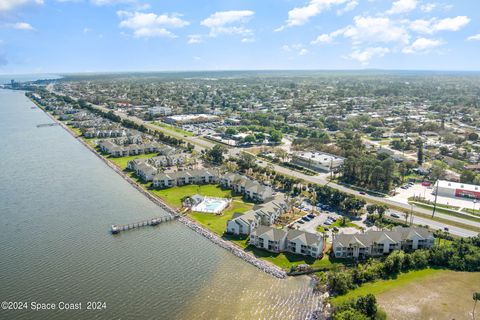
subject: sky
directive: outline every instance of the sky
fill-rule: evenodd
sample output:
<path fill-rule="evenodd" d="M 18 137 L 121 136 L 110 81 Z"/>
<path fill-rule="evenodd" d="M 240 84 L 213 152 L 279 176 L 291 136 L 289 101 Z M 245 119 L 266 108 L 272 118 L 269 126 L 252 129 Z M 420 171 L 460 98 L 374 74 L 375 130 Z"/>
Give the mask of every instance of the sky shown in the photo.
<path fill-rule="evenodd" d="M 267 0 L 6 0 L 0 0 L 0 74 L 32 73 L 212 70 L 300 69 L 329 70 L 333 69 L 456 70 L 479 71 L 480 67 L 480 1 L 472 0 Z"/>

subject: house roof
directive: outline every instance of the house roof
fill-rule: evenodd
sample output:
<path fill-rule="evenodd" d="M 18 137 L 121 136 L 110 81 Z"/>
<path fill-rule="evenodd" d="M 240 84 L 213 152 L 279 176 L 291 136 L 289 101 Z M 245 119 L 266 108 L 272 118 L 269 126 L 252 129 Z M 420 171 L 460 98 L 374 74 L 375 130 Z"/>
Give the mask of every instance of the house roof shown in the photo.
<path fill-rule="evenodd" d="M 271 239 L 274 241 L 279 241 L 286 237 L 287 233 L 286 231 L 267 226 L 263 226 L 261 225 L 259 226 L 253 230 L 251 234 L 260 237 L 264 235 L 266 235 Z"/>
<path fill-rule="evenodd" d="M 320 235 L 303 231 L 299 230 L 289 230 L 287 236 L 287 240 L 289 241 L 300 240 L 307 245 L 317 245 L 322 239 Z"/>

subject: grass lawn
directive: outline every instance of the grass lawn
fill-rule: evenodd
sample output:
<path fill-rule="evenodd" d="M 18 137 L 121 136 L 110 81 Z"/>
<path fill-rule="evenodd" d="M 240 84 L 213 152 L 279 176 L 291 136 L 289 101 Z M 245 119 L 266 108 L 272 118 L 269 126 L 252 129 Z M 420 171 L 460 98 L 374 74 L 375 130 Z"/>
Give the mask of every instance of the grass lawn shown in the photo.
<path fill-rule="evenodd" d="M 411 271 L 407 273 L 402 273 L 398 275 L 395 279 L 381 280 L 376 281 L 371 283 L 364 284 L 356 289 L 349 291 L 346 295 L 339 296 L 332 298 L 332 304 L 337 305 L 350 299 L 370 293 L 376 296 L 385 292 L 392 289 L 407 285 L 414 281 L 418 281 L 418 280 L 446 271 L 439 269 L 431 269 L 426 269 L 415 271 Z"/>
<path fill-rule="evenodd" d="M 470 208 L 463 208 L 462 211 L 475 215 L 479 215 L 480 217 L 480 210 L 476 209 L 475 210 Z"/>
<path fill-rule="evenodd" d="M 125 170 L 127 167 L 128 162 L 131 160 L 142 158 L 150 158 L 154 157 L 158 154 L 156 153 L 151 153 L 147 154 L 143 154 L 125 157 L 113 157 L 107 156 L 108 160 L 112 162 L 123 170 Z"/>
<path fill-rule="evenodd" d="M 342 222 L 340 218 L 339 220 L 335 222 L 329 226 L 326 226 L 330 229 L 334 227 L 336 227 L 340 229 L 343 228 L 350 227 L 355 228 L 360 230 L 361 228 L 361 227 L 354 223 L 351 223 L 353 222 L 347 220 L 345 225 L 342 225 L 341 222 Z M 321 226 L 321 225 L 317 227 L 317 231 L 320 232 L 326 232 L 325 230 L 325 226 Z"/>
<path fill-rule="evenodd" d="M 195 212 L 190 213 L 190 217 L 218 235 L 222 236 L 226 228 L 227 221 L 231 219 L 234 213 L 238 212 L 243 213 L 253 208 L 253 204 L 243 202 L 238 200 L 234 200 L 226 210 L 220 215 L 216 215 L 211 213 L 207 213 Z M 242 240 L 239 240 L 240 243 Z"/>
<path fill-rule="evenodd" d="M 311 257 L 306 257 L 302 255 L 298 255 L 291 253 L 274 253 L 270 252 L 250 246 L 245 250 L 252 253 L 258 258 L 268 261 L 273 264 L 289 272 L 292 266 L 296 266 L 301 264 L 305 264 L 309 265 L 312 269 L 329 269 L 333 267 L 338 262 L 331 260 L 327 253 L 325 254 L 322 259 L 315 259 Z"/>
<path fill-rule="evenodd" d="M 188 136 L 194 136 L 194 134 L 190 132 L 184 130 L 178 127 L 163 123 L 159 122 L 152 122 L 152 124 L 165 129 L 168 131 L 172 131 Z"/>
<path fill-rule="evenodd" d="M 168 204 L 176 208 L 181 208 L 182 204 L 182 199 L 187 196 L 191 196 L 197 194 L 204 196 L 217 197 L 222 198 L 226 198 L 230 197 L 238 200 L 242 197 L 236 196 L 233 194 L 232 190 L 227 189 L 223 189 L 217 185 L 186 185 L 184 186 L 179 186 L 171 188 L 159 190 L 152 190 L 152 194 L 153 193 L 158 196 Z"/>
<path fill-rule="evenodd" d="M 466 220 L 472 220 L 470 221 L 480 222 L 480 217 L 475 217 L 468 215 L 463 214 L 449 209 L 440 207 L 437 204 L 436 212 L 438 212 L 457 217 L 462 218 Z M 433 210 L 433 207 L 434 206 L 418 202 L 410 201 L 409 202 L 409 203 L 413 203 L 415 206 L 431 210 Z"/>
<path fill-rule="evenodd" d="M 72 126 L 68 125 L 67 125 L 70 130 L 74 132 L 77 136 L 82 136 L 82 134 L 81 130 Z"/>
<path fill-rule="evenodd" d="M 392 288 L 377 295 L 377 300 L 381 308 L 386 312 L 389 319 L 403 320 L 418 319 L 472 319 L 473 302 L 472 295 L 479 289 L 480 277 L 480 272 L 458 272 L 447 270 L 435 272 L 429 276 L 415 278 L 415 280 Z M 478 313 L 478 303 L 477 305 L 477 315 Z"/>

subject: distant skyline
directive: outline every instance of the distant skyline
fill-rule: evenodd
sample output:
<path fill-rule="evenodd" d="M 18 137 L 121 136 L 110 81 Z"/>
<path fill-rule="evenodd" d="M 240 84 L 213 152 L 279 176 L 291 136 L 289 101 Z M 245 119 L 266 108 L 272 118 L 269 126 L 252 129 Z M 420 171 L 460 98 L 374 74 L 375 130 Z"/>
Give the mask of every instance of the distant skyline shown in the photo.
<path fill-rule="evenodd" d="M 146 1 L 136 0 L 0 0 L 0 74 L 155 71 L 234 70 L 346 70 L 369 69 L 408 70 L 480 70 L 480 9 L 480 4 L 474 1 L 398 0 L 267 0 L 255 1 L 227 0 L 201 1 L 185 0 Z"/>

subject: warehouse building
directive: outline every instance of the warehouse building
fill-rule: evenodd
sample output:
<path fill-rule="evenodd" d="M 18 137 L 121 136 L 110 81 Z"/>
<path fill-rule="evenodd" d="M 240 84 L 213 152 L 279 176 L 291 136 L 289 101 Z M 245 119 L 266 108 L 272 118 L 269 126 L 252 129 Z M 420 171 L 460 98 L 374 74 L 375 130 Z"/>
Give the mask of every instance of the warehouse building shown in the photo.
<path fill-rule="evenodd" d="M 308 168 L 312 170 L 323 172 L 327 172 L 334 171 L 342 165 L 343 165 L 345 158 L 330 154 L 321 152 L 297 152 L 292 155 L 292 163 Z"/>
<path fill-rule="evenodd" d="M 436 184 L 433 193 L 438 192 L 438 196 L 446 197 L 459 198 L 464 198 L 475 199 L 480 200 L 480 186 L 476 185 L 455 182 L 443 180 L 438 180 L 437 184 Z"/>

